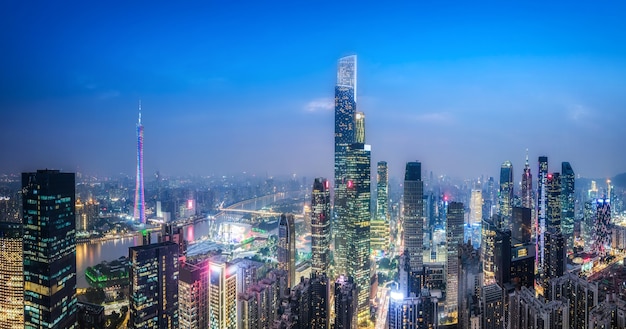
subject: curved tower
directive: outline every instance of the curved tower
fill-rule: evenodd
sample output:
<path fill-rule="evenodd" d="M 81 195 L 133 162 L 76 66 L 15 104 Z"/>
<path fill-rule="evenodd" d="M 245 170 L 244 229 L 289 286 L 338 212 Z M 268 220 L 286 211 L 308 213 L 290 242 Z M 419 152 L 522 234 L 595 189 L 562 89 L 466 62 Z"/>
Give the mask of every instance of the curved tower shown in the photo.
<path fill-rule="evenodd" d="M 142 224 L 146 222 L 145 219 L 145 208 L 144 191 L 143 168 L 143 135 L 144 129 L 141 120 L 141 103 L 139 103 L 139 114 L 138 121 L 136 126 L 137 132 L 137 160 L 136 185 L 135 198 L 134 219 Z"/>

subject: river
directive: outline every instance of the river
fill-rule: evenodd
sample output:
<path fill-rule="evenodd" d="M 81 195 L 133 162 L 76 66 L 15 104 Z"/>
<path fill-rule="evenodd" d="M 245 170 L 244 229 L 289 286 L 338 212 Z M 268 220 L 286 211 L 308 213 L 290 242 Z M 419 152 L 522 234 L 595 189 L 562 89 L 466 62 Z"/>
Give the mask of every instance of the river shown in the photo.
<path fill-rule="evenodd" d="M 124 256 L 128 257 L 129 247 L 141 245 L 141 237 L 124 238 L 95 243 L 81 243 L 77 245 L 77 288 L 87 288 L 89 287 L 84 274 L 87 267 L 93 266 L 105 261 L 112 261 Z M 279 200 L 296 195 L 292 193 L 279 193 L 274 195 L 261 197 L 240 202 L 228 208 L 234 209 L 257 210 Z M 201 236 L 209 234 L 209 221 L 203 221 L 185 227 L 184 235 L 187 241 L 193 241 L 200 238 Z M 224 221 L 233 219 L 233 214 L 223 214 Z M 153 242 L 157 241 L 157 236 L 153 232 L 152 239 Z M 220 215 L 215 220 L 222 220 Z M 301 192 L 293 192 L 299 194 Z"/>

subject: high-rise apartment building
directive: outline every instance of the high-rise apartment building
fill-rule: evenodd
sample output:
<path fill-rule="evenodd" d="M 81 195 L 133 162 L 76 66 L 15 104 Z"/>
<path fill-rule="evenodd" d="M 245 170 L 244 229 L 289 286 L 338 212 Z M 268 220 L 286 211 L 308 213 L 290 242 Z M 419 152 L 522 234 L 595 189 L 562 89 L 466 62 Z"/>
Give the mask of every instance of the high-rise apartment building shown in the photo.
<path fill-rule="evenodd" d="M 479 302 L 481 296 L 482 278 L 483 276 L 479 250 L 474 248 L 470 242 L 462 245 L 459 251 L 458 296 L 458 328 L 463 329 L 471 329 L 475 327 L 471 326 L 473 322 L 480 326 L 480 312 L 481 306 Z"/>
<path fill-rule="evenodd" d="M 179 274 L 180 272 L 178 292 L 179 318 L 179 328 L 200 329 L 208 328 L 208 301 L 209 267 L 208 260 L 194 262 L 184 262 L 180 263 Z"/>
<path fill-rule="evenodd" d="M 573 273 L 567 273 L 562 276 L 557 278 L 551 279 L 549 283 L 550 287 L 550 295 L 546 296 L 546 300 L 566 300 L 569 304 L 569 324 L 571 329 L 586 329 L 589 322 L 591 311 L 598 303 L 598 284 L 586 280 Z"/>
<path fill-rule="evenodd" d="M 447 251 L 446 274 L 446 301 L 445 303 L 447 311 L 452 313 L 456 312 L 458 307 L 459 253 L 459 249 L 463 243 L 464 235 L 464 207 L 463 203 L 457 202 L 450 202 L 448 206 L 446 236 Z"/>
<path fill-rule="evenodd" d="M 543 297 L 536 297 L 533 290 L 523 287 L 519 290 L 516 290 L 510 295 L 509 300 L 510 304 L 509 309 L 510 329 L 525 329 L 529 328 L 544 329 L 570 328 L 569 323 L 569 306 L 566 300 L 561 299 L 547 302 Z"/>
<path fill-rule="evenodd" d="M 425 329 L 434 327 L 433 311 L 434 306 L 427 289 L 426 289 L 418 295 L 412 294 L 406 298 L 401 292 L 393 291 L 390 293 L 389 308 L 387 315 L 388 329 Z"/>
<path fill-rule="evenodd" d="M 419 277 L 423 269 L 423 228 L 424 224 L 423 213 L 423 182 L 421 179 L 421 162 L 408 162 L 406 166 L 404 184 L 404 191 L 403 202 L 404 206 L 403 213 L 404 232 L 403 241 L 405 255 L 408 259 L 408 268 L 410 272 L 409 277 Z M 421 290 L 418 284 L 408 282 L 409 287 L 401 287 L 402 291 L 408 295 L 412 292 L 418 294 Z"/>
<path fill-rule="evenodd" d="M 482 323 L 481 328 L 488 329 L 500 329 L 503 327 L 504 313 L 504 301 L 502 288 L 497 284 L 490 284 L 484 286 L 482 290 L 482 300 L 483 306 Z"/>
<path fill-rule="evenodd" d="M 77 327 L 76 314 L 76 259 L 75 216 L 75 177 L 73 173 L 62 173 L 57 170 L 39 170 L 35 173 L 22 173 L 22 192 L 24 243 L 23 241 L 24 277 L 24 328 L 39 328 L 62 329 Z"/>
<path fill-rule="evenodd" d="M 313 186 L 311 208 L 311 272 L 320 274 L 324 273 L 328 273 L 330 258 L 331 231 L 330 204 L 330 194 L 329 181 L 324 178 L 315 178 Z"/>
<path fill-rule="evenodd" d="M 500 176 L 499 203 L 500 222 L 497 224 L 499 229 L 510 229 L 510 226 L 512 213 L 514 185 L 513 176 L 513 168 L 510 161 L 506 161 L 501 165 Z"/>
<path fill-rule="evenodd" d="M 179 272 L 178 245 L 172 242 L 164 242 L 160 243 L 129 247 L 129 258 L 130 262 L 129 277 L 130 284 L 129 293 L 130 315 L 129 328 L 144 329 L 174 329 L 179 327 Z"/>
<path fill-rule="evenodd" d="M 144 132 L 144 127 L 141 121 L 142 118 L 141 113 L 141 102 L 139 105 L 139 114 L 138 121 L 136 126 L 137 136 L 137 157 L 136 180 L 135 200 L 134 213 L 134 219 L 142 224 L 146 223 L 145 212 L 144 180 L 143 177 L 143 154 Z"/>
<path fill-rule="evenodd" d="M 295 233 L 295 226 L 293 214 L 282 214 L 279 221 L 278 230 L 277 257 L 279 265 L 279 268 L 288 272 L 287 287 L 290 288 L 296 284 L 296 270 L 295 266 L 296 258 L 296 249 L 295 242 L 296 238 Z"/>
<path fill-rule="evenodd" d="M 336 281 L 334 287 L 334 299 L 335 303 L 334 306 L 335 314 L 334 329 L 353 329 L 357 327 L 357 288 L 351 277 L 340 276 Z"/>
<path fill-rule="evenodd" d="M 22 224 L 10 222 L 0 222 L 0 323 L 0 329 L 7 329 L 24 328 L 24 280 L 22 247 L 23 249 L 23 235 Z"/>
<path fill-rule="evenodd" d="M 481 235 L 482 239 L 481 246 L 481 258 L 483 265 L 483 279 L 485 285 L 494 284 L 495 282 L 495 242 L 497 229 L 491 220 L 484 220 L 482 226 L 482 231 Z"/>
<path fill-rule="evenodd" d="M 237 329 L 237 266 L 233 265 L 218 257 L 210 260 L 209 263 L 210 274 L 209 283 L 209 307 L 208 311 L 209 315 L 209 329 Z"/>
<path fill-rule="evenodd" d="M 345 224 L 348 258 L 346 263 L 348 276 L 352 277 L 358 289 L 358 304 L 357 311 L 359 324 L 369 319 L 370 268 L 370 226 L 371 214 L 370 209 L 371 195 L 370 188 L 371 164 L 370 145 L 354 143 L 350 146 L 346 157 L 348 181 L 346 185 L 347 207 L 348 211 Z"/>
<path fill-rule="evenodd" d="M 337 80 L 335 90 L 335 115 L 334 144 L 335 148 L 334 157 L 335 190 L 333 214 L 334 224 L 333 233 L 335 237 L 335 250 L 334 255 L 335 267 L 336 273 L 347 273 L 347 250 L 345 224 L 348 215 L 347 206 L 347 186 L 348 182 L 347 173 L 347 164 L 346 160 L 349 147 L 356 142 L 356 94 L 357 66 L 356 55 L 341 58 L 338 63 L 337 76 Z"/>
<path fill-rule="evenodd" d="M 325 274 L 321 274 L 319 275 L 314 273 L 311 277 L 310 284 L 310 326 L 307 328 L 316 329 L 329 329 L 330 319 L 330 304 L 331 298 L 330 291 L 330 284 L 329 277 Z"/>
<path fill-rule="evenodd" d="M 561 226 L 563 234 L 567 240 L 567 244 L 569 248 L 573 248 L 573 243 L 575 211 L 575 174 L 569 162 L 562 162 L 561 183 L 561 203 L 562 207 Z"/>
<path fill-rule="evenodd" d="M 611 208 L 609 199 L 605 198 L 606 199 L 597 199 L 596 202 L 597 206 L 595 220 L 594 241 L 593 251 L 603 258 L 607 253 L 607 246 L 609 246 L 611 242 L 612 231 L 611 224 Z"/>

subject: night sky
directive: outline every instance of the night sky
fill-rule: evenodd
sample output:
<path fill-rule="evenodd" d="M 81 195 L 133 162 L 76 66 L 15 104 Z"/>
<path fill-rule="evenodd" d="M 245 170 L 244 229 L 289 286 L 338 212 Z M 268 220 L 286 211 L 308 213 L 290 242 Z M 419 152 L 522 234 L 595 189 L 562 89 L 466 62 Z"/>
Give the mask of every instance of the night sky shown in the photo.
<path fill-rule="evenodd" d="M 626 171 L 626 2 L 620 1 L 585 2 L 473 1 L 416 1 L 412 4 L 365 3 L 345 1 L 203 1 L 183 4 L 130 1 L 8 1 L 0 2 L 0 173 L 15 173 L 48 167 L 99 175 L 134 174 L 137 110 L 141 98 L 145 131 L 145 173 L 159 170 L 166 175 L 255 173 L 261 175 L 291 174 L 333 177 L 333 101 L 337 58 L 355 53 L 358 57 L 358 110 L 366 112 L 366 142 L 372 145 L 372 162 L 388 160 L 392 176 L 401 177 L 405 161 L 420 160 L 425 171 L 461 177 L 498 176 L 501 162 L 511 160 L 516 180 L 520 178 L 527 147 L 535 176 L 538 155 L 547 155 L 551 161 L 550 171 L 560 171 L 560 161 L 570 161 L 576 173 L 586 177 L 607 177 Z"/>

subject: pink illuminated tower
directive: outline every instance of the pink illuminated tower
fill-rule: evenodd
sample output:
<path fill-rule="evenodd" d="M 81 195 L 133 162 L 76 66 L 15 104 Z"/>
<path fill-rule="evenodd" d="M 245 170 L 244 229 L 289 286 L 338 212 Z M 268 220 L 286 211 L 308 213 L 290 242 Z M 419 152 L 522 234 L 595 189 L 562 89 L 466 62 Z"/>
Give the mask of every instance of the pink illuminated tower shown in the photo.
<path fill-rule="evenodd" d="M 144 224 L 146 222 L 145 217 L 144 183 L 143 176 L 143 133 L 144 129 L 141 120 L 141 102 L 139 102 L 139 116 L 137 126 L 137 168 L 136 185 L 135 198 L 134 219 L 140 223 Z"/>

